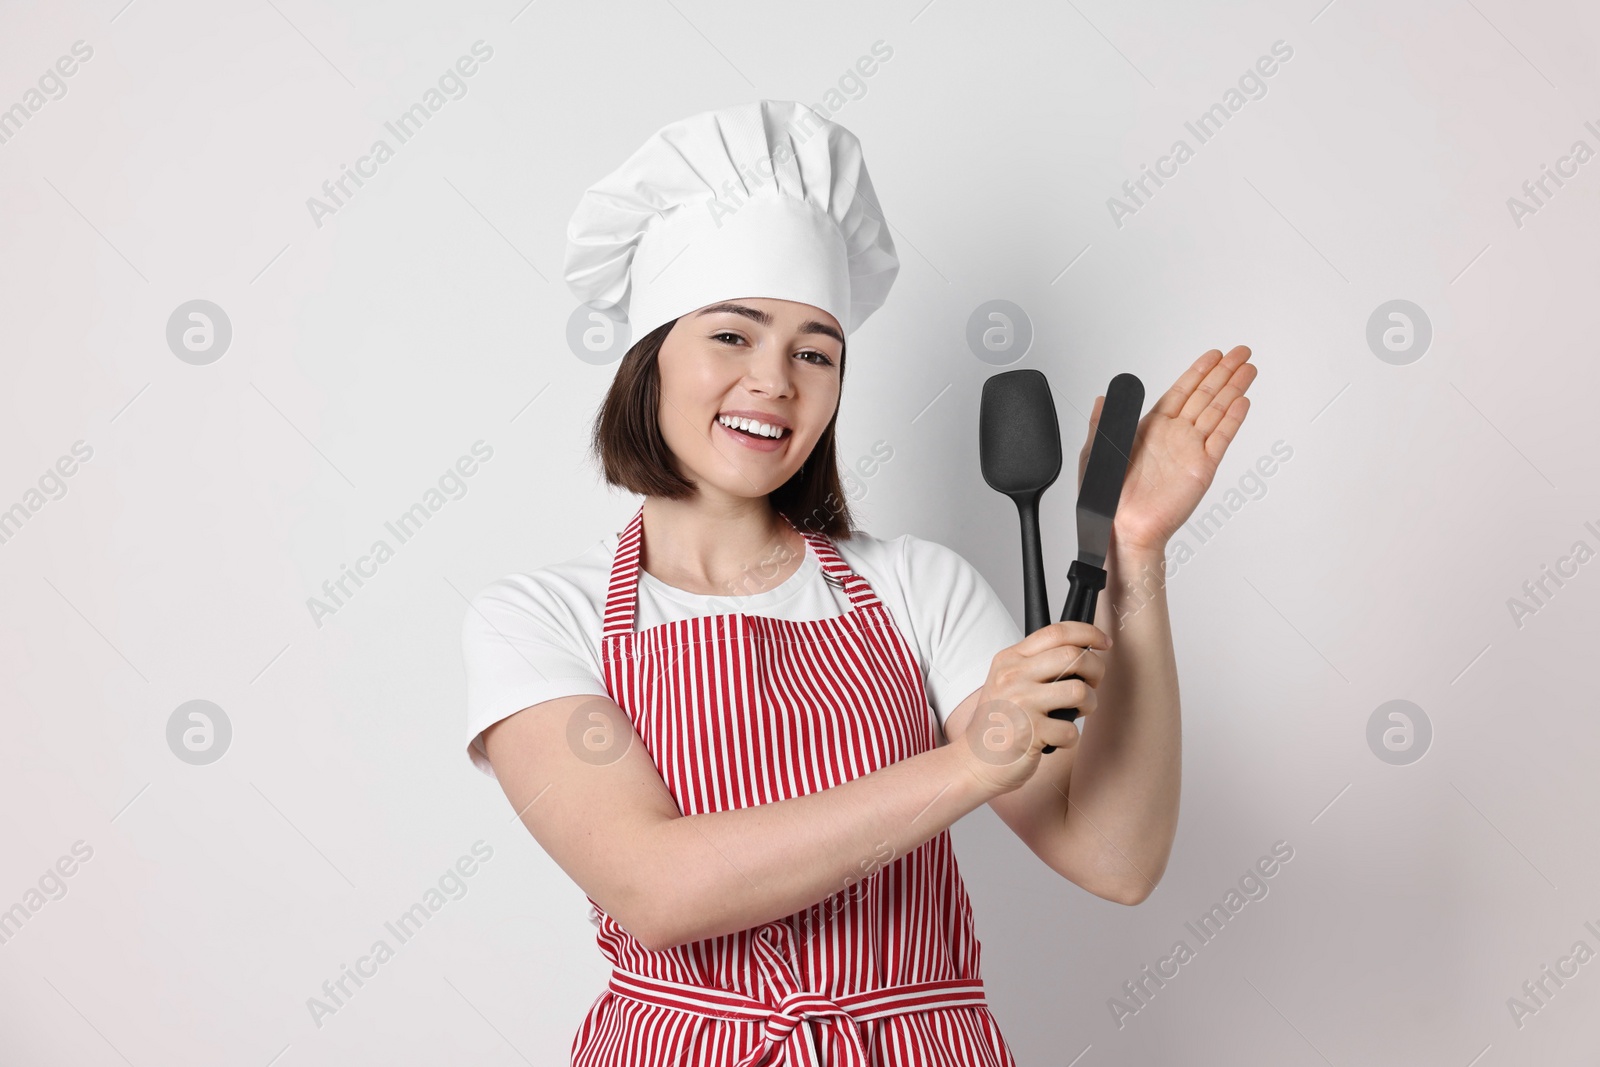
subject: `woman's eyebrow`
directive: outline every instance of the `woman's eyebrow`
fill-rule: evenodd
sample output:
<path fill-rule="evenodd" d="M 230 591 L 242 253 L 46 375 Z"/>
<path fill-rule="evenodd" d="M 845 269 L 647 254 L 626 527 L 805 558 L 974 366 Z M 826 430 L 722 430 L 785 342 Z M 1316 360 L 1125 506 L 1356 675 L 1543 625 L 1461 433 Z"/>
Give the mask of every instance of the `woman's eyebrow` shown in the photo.
<path fill-rule="evenodd" d="M 758 309 L 734 303 L 723 303 L 708 307 L 697 313 L 697 317 L 719 313 L 732 313 L 742 315 L 751 319 L 764 326 L 770 326 L 772 322 L 772 316 L 768 313 Z"/>
<path fill-rule="evenodd" d="M 799 332 L 803 334 L 822 334 L 837 340 L 841 345 L 845 343 L 845 339 L 839 331 L 828 325 L 816 320 L 809 320 L 801 325 Z"/>
<path fill-rule="evenodd" d="M 773 320 L 770 314 L 758 309 L 734 303 L 723 303 L 708 307 L 697 313 L 697 317 L 719 313 L 732 313 L 742 315 L 764 326 L 770 326 Z M 831 337 L 843 344 L 845 339 L 838 330 L 827 324 L 816 320 L 809 320 L 801 324 L 798 332 L 802 334 L 820 334 Z"/>

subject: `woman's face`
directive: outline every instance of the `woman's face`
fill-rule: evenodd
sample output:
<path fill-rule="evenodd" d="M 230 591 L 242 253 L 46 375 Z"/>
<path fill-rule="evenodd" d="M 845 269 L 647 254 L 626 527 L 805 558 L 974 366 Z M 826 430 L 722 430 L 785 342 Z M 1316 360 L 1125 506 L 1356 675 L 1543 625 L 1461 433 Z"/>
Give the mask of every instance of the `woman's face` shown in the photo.
<path fill-rule="evenodd" d="M 834 415 L 840 396 L 840 363 L 844 334 L 834 316 L 807 304 L 771 298 L 739 298 L 711 305 L 679 317 L 662 344 L 658 358 L 661 388 L 659 422 L 665 441 L 677 459 L 680 473 L 699 485 L 702 492 L 715 489 L 736 497 L 762 497 L 783 485 L 797 472 Z M 780 430 L 778 439 L 746 434 L 719 418 L 736 412 Z"/>

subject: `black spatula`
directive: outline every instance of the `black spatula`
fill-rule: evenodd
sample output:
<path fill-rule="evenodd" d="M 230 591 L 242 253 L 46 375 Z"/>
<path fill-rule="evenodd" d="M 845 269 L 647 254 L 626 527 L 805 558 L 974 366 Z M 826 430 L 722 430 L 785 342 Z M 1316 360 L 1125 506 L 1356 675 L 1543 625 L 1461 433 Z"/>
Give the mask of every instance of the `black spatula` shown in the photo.
<path fill-rule="evenodd" d="M 994 374 L 985 381 L 981 394 L 979 432 L 980 466 L 986 482 L 994 489 L 1011 497 L 1018 507 L 1021 526 L 1026 632 L 1031 633 L 1050 623 L 1050 611 L 1043 565 L 1037 507 L 1043 492 L 1057 479 L 1063 462 L 1055 404 L 1045 375 L 1036 369 L 1021 369 Z"/>

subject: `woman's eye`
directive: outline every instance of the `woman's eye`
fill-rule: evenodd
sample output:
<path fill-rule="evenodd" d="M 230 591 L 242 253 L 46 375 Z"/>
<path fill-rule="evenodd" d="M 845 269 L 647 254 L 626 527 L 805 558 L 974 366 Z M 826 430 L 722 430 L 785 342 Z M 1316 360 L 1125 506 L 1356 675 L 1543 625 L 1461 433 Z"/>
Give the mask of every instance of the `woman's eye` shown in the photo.
<path fill-rule="evenodd" d="M 796 355 L 804 357 L 816 357 L 807 361 L 819 366 L 830 366 L 833 362 L 831 358 L 824 353 L 813 350 L 803 350 Z M 720 340 L 731 337 L 732 342 L 726 341 L 722 343 L 743 343 L 743 337 L 731 331 L 720 331 L 712 335 L 713 339 Z"/>

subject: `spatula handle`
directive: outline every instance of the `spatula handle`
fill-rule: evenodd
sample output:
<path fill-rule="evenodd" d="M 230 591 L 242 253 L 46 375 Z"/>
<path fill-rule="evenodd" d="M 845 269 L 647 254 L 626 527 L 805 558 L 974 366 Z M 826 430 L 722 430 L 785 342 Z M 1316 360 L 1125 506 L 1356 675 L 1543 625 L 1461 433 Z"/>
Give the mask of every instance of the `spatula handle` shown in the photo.
<path fill-rule="evenodd" d="M 1017 499 L 1020 519 L 1025 601 L 1025 620 L 1030 633 L 1049 624 L 1050 611 L 1043 559 L 1038 511 L 1039 493 Z"/>
<path fill-rule="evenodd" d="M 1099 592 L 1104 589 L 1107 581 L 1107 570 L 1076 559 L 1068 570 L 1069 590 L 1060 621 L 1076 621 L 1092 623 Z M 1048 713 L 1049 717 L 1060 720 L 1074 721 L 1078 714 L 1078 709 L 1055 709 Z M 1055 746 L 1046 744 L 1041 751 L 1046 754 L 1055 751 Z M 1070 680 L 1080 677 L 1075 674 L 1061 680 Z"/>

